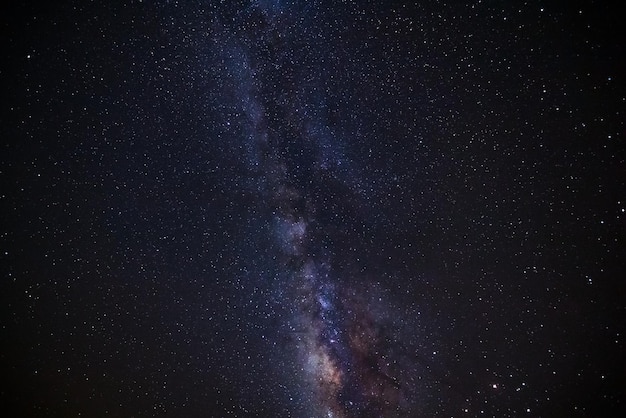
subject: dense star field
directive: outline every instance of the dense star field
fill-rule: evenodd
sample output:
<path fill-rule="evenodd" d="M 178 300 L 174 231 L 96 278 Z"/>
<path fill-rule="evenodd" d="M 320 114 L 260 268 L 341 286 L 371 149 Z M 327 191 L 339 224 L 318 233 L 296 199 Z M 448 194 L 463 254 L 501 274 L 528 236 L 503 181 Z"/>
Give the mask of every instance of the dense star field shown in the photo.
<path fill-rule="evenodd" d="M 134 1 L 65 1 L 15 6 L 2 12 L 0 196 L 1 211 L 0 410 L 12 417 L 410 417 L 457 416 L 606 417 L 626 414 L 626 149 L 624 142 L 626 53 L 621 32 L 624 19 L 608 2 L 488 1 Z"/>

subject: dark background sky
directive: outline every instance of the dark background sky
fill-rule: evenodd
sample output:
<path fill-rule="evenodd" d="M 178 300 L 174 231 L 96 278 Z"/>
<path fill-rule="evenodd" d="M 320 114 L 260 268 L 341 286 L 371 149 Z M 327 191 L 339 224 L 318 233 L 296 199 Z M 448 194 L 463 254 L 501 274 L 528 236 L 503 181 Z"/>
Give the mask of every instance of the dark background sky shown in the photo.
<path fill-rule="evenodd" d="M 626 218 L 624 120 L 626 103 L 623 16 L 608 2 L 479 1 L 471 2 L 286 2 L 277 1 L 57 2 L 2 6 L 0 198 L 1 222 L 0 342 L 1 409 L 15 416 L 305 417 L 319 412 L 325 403 L 302 375 L 298 326 L 308 309 L 294 294 L 302 265 L 328 266 L 333 284 L 344 292 L 336 300 L 338 316 L 365 311 L 377 336 L 373 371 L 390 359 L 403 370 L 384 371 L 400 382 L 403 402 L 383 397 L 395 416 L 619 416 L 626 410 L 625 317 Z M 306 243 L 292 248 L 290 220 L 304 219 Z M 344 416 L 376 416 L 367 406 Z"/>

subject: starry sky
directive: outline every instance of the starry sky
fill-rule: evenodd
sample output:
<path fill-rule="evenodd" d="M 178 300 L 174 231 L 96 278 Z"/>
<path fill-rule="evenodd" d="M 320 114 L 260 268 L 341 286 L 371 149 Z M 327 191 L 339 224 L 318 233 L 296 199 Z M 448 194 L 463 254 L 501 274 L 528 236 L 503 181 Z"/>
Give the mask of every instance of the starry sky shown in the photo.
<path fill-rule="evenodd" d="M 0 409 L 22 417 L 316 417 L 550 416 L 577 417 L 619 416 L 626 412 L 626 253 L 626 149 L 624 142 L 626 53 L 620 29 L 625 19 L 609 1 L 328 1 L 324 0 L 138 1 L 65 1 L 5 6 L 2 15 L 0 195 L 0 342 Z"/>

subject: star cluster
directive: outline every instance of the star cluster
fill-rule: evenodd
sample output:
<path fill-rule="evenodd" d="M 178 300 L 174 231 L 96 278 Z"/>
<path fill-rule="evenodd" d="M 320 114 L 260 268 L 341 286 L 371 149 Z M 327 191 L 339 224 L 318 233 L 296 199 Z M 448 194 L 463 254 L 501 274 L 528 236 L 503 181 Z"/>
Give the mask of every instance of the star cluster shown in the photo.
<path fill-rule="evenodd" d="M 612 5 L 589 2 L 424 1 L 136 1 L 94 3 L 63 1 L 48 5 L 19 5 L 2 17 L 4 38 L 2 120 L 4 140 L 0 154 L 1 249 L 0 360 L 2 409 L 16 416 L 326 417 L 513 416 L 617 416 L 624 413 L 626 380 L 624 358 L 626 193 L 624 132 L 626 53 L 619 36 L 620 16 Z"/>

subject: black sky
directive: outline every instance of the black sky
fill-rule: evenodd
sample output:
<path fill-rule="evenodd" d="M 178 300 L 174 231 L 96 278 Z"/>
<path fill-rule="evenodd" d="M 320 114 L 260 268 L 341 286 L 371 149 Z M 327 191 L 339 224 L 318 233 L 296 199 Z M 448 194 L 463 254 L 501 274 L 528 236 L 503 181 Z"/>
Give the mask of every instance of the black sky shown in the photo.
<path fill-rule="evenodd" d="M 0 197 L 1 213 L 0 408 L 11 416 L 214 417 L 619 416 L 626 412 L 625 315 L 626 164 L 623 17 L 609 2 L 515 2 L 267 1 L 62 2 L 5 6 L 2 14 Z"/>

